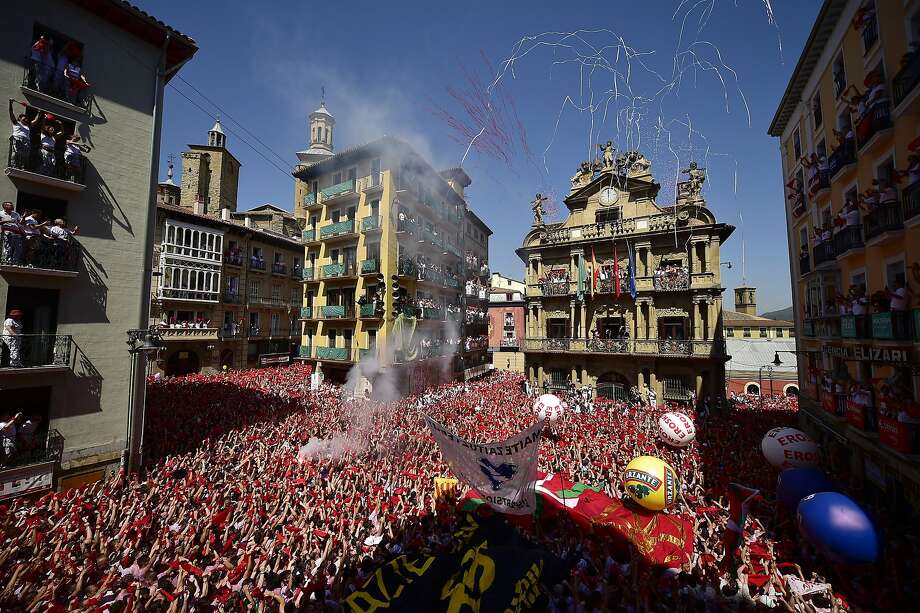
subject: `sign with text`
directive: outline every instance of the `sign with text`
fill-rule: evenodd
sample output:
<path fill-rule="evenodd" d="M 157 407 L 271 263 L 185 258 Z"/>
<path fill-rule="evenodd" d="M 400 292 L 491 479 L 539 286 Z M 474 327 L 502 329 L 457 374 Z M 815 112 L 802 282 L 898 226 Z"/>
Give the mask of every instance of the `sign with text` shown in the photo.
<path fill-rule="evenodd" d="M 0 500 L 22 496 L 51 489 L 53 482 L 53 462 L 44 462 L 15 468 L 3 471 L 0 475 Z"/>
<path fill-rule="evenodd" d="M 869 345 L 839 346 L 825 345 L 822 350 L 826 355 L 847 360 L 879 362 L 898 363 L 908 363 L 912 362 L 912 352 L 908 349 L 901 349 L 886 347 L 877 347 Z"/>
<path fill-rule="evenodd" d="M 267 354 L 259 356 L 259 362 L 261 366 L 281 364 L 285 364 L 289 363 L 291 359 L 289 354 Z"/>

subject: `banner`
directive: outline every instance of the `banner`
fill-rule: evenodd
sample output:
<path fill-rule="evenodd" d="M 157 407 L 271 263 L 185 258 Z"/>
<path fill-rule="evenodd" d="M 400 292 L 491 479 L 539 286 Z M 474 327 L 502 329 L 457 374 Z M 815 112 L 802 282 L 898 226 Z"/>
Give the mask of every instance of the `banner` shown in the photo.
<path fill-rule="evenodd" d="M 351 613 L 366 613 L 383 610 L 390 612 L 409 611 L 442 612 L 476 611 L 489 612 L 546 610 L 549 602 L 540 585 L 552 586 L 565 580 L 562 561 L 549 552 L 523 539 L 516 530 L 497 518 L 482 520 L 467 515 L 455 534 L 451 553 L 436 556 L 416 555 L 400 555 L 377 569 L 359 590 L 349 595 L 343 602 Z"/>
<path fill-rule="evenodd" d="M 434 481 L 435 501 L 455 501 L 458 495 L 459 483 L 457 479 L 453 478 L 435 477 Z"/>
<path fill-rule="evenodd" d="M 543 422 L 539 422 L 505 441 L 481 444 L 465 440 L 426 415 L 425 419 L 441 451 L 443 457 L 458 478 L 470 487 L 478 491 L 481 497 L 498 512 L 519 515 L 533 514 L 535 508 L 534 483 L 537 477 L 536 473 L 540 439 Z"/>

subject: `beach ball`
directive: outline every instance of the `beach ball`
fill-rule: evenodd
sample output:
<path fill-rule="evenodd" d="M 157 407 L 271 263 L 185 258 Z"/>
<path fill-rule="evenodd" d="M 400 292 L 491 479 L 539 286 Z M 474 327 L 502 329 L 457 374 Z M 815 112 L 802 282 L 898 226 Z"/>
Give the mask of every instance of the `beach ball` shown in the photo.
<path fill-rule="evenodd" d="M 797 513 L 797 519 L 800 532 L 825 555 L 834 562 L 852 564 L 875 562 L 879 554 L 879 540 L 874 526 L 869 518 L 859 506 L 851 498 L 836 492 L 822 492 L 807 496 L 799 502 Z"/>
<path fill-rule="evenodd" d="M 762 440 L 761 447 L 763 453 L 768 462 L 774 467 L 783 469 L 788 468 L 813 467 L 817 465 L 819 460 L 819 447 L 807 434 L 795 428 L 781 427 L 769 430 Z"/>
<path fill-rule="evenodd" d="M 539 419 L 547 419 L 553 423 L 562 416 L 566 405 L 560 398 L 552 394 L 543 394 L 534 401 L 533 410 Z"/>
<path fill-rule="evenodd" d="M 790 511 L 795 511 L 800 501 L 811 494 L 837 491 L 837 486 L 826 477 L 822 471 L 816 468 L 807 467 L 803 468 L 792 468 L 783 470 L 777 477 L 777 499 Z"/>
<path fill-rule="evenodd" d="M 686 447 L 695 439 L 695 426 L 691 419 L 683 413 L 675 412 L 669 412 L 664 414 L 660 417 L 658 422 L 662 437 L 669 445 L 680 448 Z"/>
<path fill-rule="evenodd" d="M 624 486 L 629 496 L 638 504 L 649 510 L 658 511 L 670 506 L 675 500 L 677 495 L 678 482 L 676 474 L 671 466 L 657 457 L 647 456 L 640 456 L 633 459 L 627 466 L 622 476 Z"/>

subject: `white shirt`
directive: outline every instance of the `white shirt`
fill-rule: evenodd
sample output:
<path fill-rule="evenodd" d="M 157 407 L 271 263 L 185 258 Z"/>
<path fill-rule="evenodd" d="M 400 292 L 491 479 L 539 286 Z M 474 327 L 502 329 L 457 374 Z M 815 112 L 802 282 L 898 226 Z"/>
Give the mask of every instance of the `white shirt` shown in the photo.
<path fill-rule="evenodd" d="M 19 122 L 17 122 L 12 125 L 12 135 L 14 139 L 19 140 L 23 140 L 28 142 L 30 139 L 30 127 L 23 124 Z"/>
<path fill-rule="evenodd" d="M 905 287 L 895 289 L 890 305 L 892 311 L 905 311 L 907 307 L 907 291 Z"/>
<path fill-rule="evenodd" d="M 21 334 L 22 324 L 18 322 L 12 318 L 7 318 L 4 322 L 3 335 L 16 335 Z"/>
<path fill-rule="evenodd" d="M 72 236 L 72 232 L 64 227 L 55 226 L 51 226 L 48 230 L 49 235 L 56 239 L 63 240 L 68 240 Z"/>

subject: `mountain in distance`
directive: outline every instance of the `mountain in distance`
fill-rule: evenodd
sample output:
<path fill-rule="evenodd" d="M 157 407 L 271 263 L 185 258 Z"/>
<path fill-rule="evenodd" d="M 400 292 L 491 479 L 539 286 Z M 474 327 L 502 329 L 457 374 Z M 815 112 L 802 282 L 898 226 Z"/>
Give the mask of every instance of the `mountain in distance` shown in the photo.
<path fill-rule="evenodd" d="M 762 317 L 774 320 L 790 321 L 794 321 L 793 307 L 790 306 L 785 308 L 763 313 Z"/>

